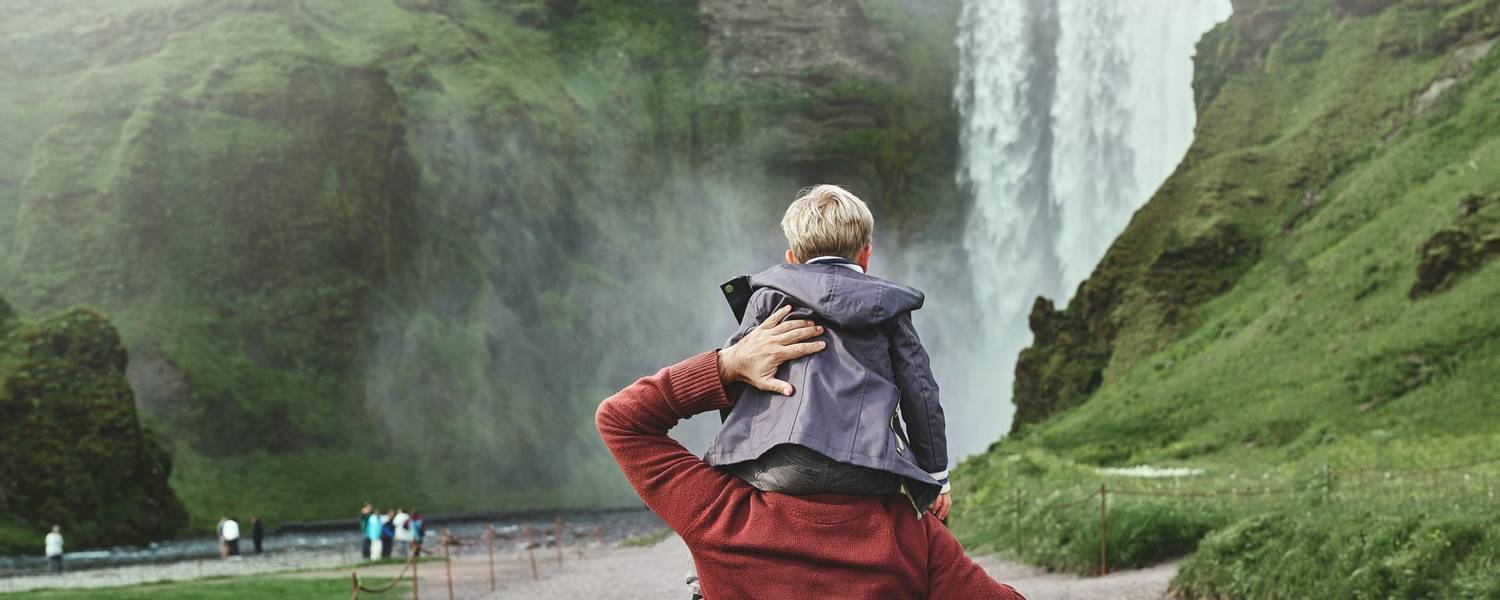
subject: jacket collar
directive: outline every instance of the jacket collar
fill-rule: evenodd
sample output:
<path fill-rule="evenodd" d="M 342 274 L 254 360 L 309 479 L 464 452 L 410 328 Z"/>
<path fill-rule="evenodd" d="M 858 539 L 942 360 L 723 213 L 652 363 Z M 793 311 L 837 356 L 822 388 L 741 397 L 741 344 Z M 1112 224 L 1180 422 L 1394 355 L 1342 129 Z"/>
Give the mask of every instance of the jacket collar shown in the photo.
<path fill-rule="evenodd" d="M 856 263 L 848 259 L 837 256 L 820 256 L 806 261 L 806 264 L 826 264 L 842 266 L 853 270 L 860 273 L 865 273 L 865 269 Z"/>

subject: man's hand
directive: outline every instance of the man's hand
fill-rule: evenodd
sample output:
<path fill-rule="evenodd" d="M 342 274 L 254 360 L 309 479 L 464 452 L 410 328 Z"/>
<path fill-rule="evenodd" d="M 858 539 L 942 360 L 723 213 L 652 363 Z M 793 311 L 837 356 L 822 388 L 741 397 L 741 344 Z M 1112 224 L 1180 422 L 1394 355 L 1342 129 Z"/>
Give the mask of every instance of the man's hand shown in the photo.
<path fill-rule="evenodd" d="M 947 519 L 949 511 L 951 507 L 951 493 L 944 493 L 939 495 L 930 508 L 930 512 L 939 519 L 943 520 Z"/>
<path fill-rule="evenodd" d="M 718 352 L 719 377 L 723 383 L 744 382 L 758 389 L 783 395 L 791 395 L 794 390 L 790 383 L 776 379 L 775 375 L 779 364 L 820 351 L 826 346 L 824 341 L 803 342 L 824 332 L 823 328 L 808 320 L 782 321 L 793 309 L 788 305 L 777 310 L 733 345 Z"/>

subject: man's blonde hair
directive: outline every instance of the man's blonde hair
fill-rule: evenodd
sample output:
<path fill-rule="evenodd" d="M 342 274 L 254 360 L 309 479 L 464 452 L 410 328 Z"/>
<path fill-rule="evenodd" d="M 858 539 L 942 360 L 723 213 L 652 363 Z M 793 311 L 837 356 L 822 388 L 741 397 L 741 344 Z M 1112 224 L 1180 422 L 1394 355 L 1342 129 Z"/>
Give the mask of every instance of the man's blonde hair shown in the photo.
<path fill-rule="evenodd" d="M 822 256 L 837 256 L 853 260 L 863 248 L 872 242 L 874 223 L 873 217 L 865 202 L 847 190 L 837 185 L 823 184 L 801 190 L 799 197 L 789 206 L 782 219 L 781 226 L 793 254 L 800 263 Z"/>

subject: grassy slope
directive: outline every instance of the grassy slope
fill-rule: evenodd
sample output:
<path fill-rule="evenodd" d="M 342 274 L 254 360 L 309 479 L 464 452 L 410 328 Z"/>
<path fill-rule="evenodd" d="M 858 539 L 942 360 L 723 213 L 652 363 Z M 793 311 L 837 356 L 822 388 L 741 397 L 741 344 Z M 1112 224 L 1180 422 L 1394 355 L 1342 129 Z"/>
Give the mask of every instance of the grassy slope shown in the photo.
<path fill-rule="evenodd" d="M 1098 559 L 1097 502 L 1059 512 L 1040 505 L 1083 495 L 1100 484 L 1142 489 L 1150 484 L 1097 474 L 1091 465 L 1191 466 L 1207 471 L 1202 477 L 1154 487 L 1166 491 L 1252 489 L 1287 493 L 1260 499 L 1160 499 L 1113 496 L 1110 542 L 1115 565 L 1139 565 L 1193 551 L 1176 583 L 1187 595 L 1249 597 L 1491 596 L 1499 592 L 1500 524 L 1492 508 L 1500 464 L 1378 483 L 1351 476 L 1335 478 L 1332 506 L 1324 505 L 1323 467 L 1392 469 L 1459 463 L 1493 455 L 1500 446 L 1500 385 L 1492 375 L 1500 365 L 1500 313 L 1492 306 L 1500 287 L 1500 269 L 1494 261 L 1455 278 L 1450 289 L 1415 300 L 1409 298 L 1424 242 L 1439 230 L 1466 227 L 1500 239 L 1500 109 L 1500 55 L 1476 63 L 1469 81 L 1451 90 L 1426 115 L 1410 118 L 1414 96 L 1447 71 L 1453 46 L 1423 47 L 1456 21 L 1483 14 L 1475 39 L 1495 38 L 1495 2 L 1412 2 L 1369 17 L 1339 18 L 1323 3 L 1291 1 L 1289 25 L 1258 67 L 1231 72 L 1201 114 L 1194 149 L 1110 253 L 1147 253 L 1226 223 L 1259 239 L 1259 259 L 1228 292 L 1191 309 L 1178 326 L 1163 325 L 1161 305 L 1127 299 L 1117 317 L 1123 324 L 1101 387 L 1082 405 L 1030 427 L 963 465 L 956 477 L 987 482 L 959 502 L 959 531 L 966 542 L 1051 566 L 1086 571 Z M 1238 43 L 1226 24 L 1199 47 L 1209 58 Z M 1321 195 L 1309 215 L 1287 228 L 1308 191 Z M 1020 548 L 1013 525 L 1016 489 L 1023 493 Z M 1482 214 L 1460 219 L 1459 204 L 1479 197 Z"/>

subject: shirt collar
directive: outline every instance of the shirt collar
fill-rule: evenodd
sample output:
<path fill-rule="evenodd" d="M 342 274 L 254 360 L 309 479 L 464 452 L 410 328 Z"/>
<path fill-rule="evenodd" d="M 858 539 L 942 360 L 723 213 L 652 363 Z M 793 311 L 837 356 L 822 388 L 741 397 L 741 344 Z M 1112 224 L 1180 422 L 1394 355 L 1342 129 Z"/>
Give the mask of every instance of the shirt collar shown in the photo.
<path fill-rule="evenodd" d="M 845 258 L 837 256 L 821 256 L 805 261 L 808 264 L 834 264 L 848 268 L 860 273 L 865 273 L 865 269 L 856 263 Z"/>

